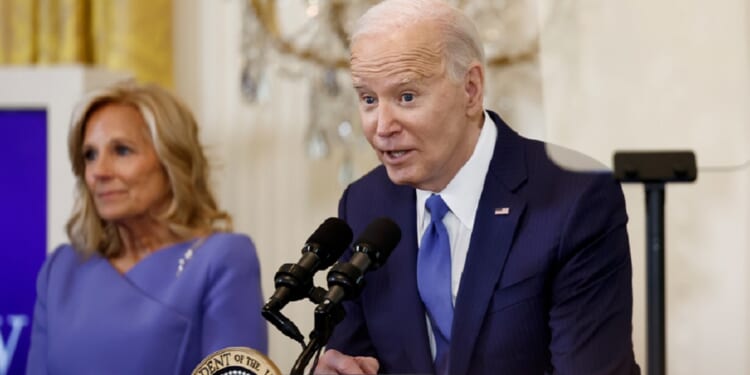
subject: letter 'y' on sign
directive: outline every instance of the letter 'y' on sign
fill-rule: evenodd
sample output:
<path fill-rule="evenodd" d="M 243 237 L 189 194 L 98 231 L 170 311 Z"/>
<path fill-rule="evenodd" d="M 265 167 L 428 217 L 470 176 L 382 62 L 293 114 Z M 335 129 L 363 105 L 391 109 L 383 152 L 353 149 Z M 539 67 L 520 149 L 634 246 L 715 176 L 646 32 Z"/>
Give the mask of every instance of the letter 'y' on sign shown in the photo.
<path fill-rule="evenodd" d="M 7 315 L 7 324 L 11 327 L 9 335 L 6 341 L 2 334 L 5 329 L 0 329 L 0 371 L 0 375 L 5 375 L 9 369 L 19 338 L 24 327 L 28 325 L 29 320 L 27 316 L 23 315 Z M 5 324 L 1 315 L 0 317 L 0 328 Z"/>

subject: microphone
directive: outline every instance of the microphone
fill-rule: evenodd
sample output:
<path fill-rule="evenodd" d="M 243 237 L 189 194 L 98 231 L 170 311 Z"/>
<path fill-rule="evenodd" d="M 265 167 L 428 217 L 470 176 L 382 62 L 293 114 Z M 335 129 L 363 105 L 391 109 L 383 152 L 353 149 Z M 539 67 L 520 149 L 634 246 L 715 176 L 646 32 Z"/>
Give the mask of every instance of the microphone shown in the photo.
<path fill-rule="evenodd" d="M 401 232 L 397 224 L 387 218 L 378 218 L 369 224 L 353 246 L 353 254 L 348 262 L 339 262 L 329 271 L 327 278 L 329 289 L 315 310 L 315 329 L 311 332 L 309 345 L 303 345 L 303 350 L 292 368 L 292 374 L 302 374 L 306 365 L 315 353 L 320 351 L 330 338 L 335 326 L 343 320 L 346 314 L 340 303 L 342 300 L 354 298 L 359 294 L 364 284 L 364 273 L 379 268 L 387 259 L 401 238 Z"/>
<path fill-rule="evenodd" d="M 302 256 L 296 264 L 289 263 L 282 265 L 274 276 L 274 280 L 276 289 L 262 309 L 263 316 L 283 332 L 297 341 L 304 339 L 295 325 L 289 320 L 278 312 L 289 302 L 298 300 L 307 297 L 313 298 L 315 290 L 313 283 L 313 276 L 315 272 L 330 267 L 343 253 L 353 238 L 352 231 L 346 222 L 337 218 L 327 218 L 308 239 L 302 249 Z"/>
<path fill-rule="evenodd" d="M 364 284 L 364 274 L 369 271 L 374 270 L 383 265 L 401 238 L 401 231 L 397 224 L 388 218 L 382 217 L 371 222 L 357 240 L 352 248 L 354 252 L 348 263 L 339 262 L 329 271 L 327 278 L 329 290 L 319 308 L 328 309 L 322 306 L 336 305 L 343 300 L 352 299 L 359 295 Z"/>

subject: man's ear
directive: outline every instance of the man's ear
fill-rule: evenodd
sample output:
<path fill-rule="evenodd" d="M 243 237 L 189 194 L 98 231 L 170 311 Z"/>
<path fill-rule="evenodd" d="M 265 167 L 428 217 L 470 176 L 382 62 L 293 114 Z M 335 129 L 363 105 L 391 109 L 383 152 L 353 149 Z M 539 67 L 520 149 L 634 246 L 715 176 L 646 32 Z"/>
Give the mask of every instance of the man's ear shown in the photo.
<path fill-rule="evenodd" d="M 483 106 L 484 80 L 484 71 L 482 65 L 477 62 L 473 62 L 470 66 L 465 76 L 464 83 L 464 88 L 466 96 L 466 111 L 467 116 L 472 117 L 478 113 L 481 113 Z"/>

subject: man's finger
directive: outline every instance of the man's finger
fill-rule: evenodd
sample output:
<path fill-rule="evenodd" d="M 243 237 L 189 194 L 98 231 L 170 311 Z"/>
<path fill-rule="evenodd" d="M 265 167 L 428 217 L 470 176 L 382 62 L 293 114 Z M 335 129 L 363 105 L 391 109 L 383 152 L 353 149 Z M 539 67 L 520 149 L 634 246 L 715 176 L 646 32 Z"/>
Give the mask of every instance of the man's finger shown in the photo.
<path fill-rule="evenodd" d="M 349 375 L 362 374 L 367 375 L 376 374 L 379 365 L 376 359 L 371 357 L 354 357 L 343 354 L 335 350 L 331 349 L 324 352 L 319 361 L 314 373 L 320 375 L 344 374 Z"/>

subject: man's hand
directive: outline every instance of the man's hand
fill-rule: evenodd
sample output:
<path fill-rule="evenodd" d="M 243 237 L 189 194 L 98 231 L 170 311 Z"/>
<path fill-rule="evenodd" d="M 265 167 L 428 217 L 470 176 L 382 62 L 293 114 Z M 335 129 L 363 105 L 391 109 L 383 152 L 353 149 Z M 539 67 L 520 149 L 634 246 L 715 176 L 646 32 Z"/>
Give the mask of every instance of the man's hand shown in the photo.
<path fill-rule="evenodd" d="M 376 375 L 379 368 L 379 362 L 373 357 L 354 357 L 343 354 L 335 350 L 331 349 L 324 352 L 319 361 L 314 373 L 317 375 L 327 375 L 340 374 L 353 375 L 357 374 L 372 375 Z"/>

